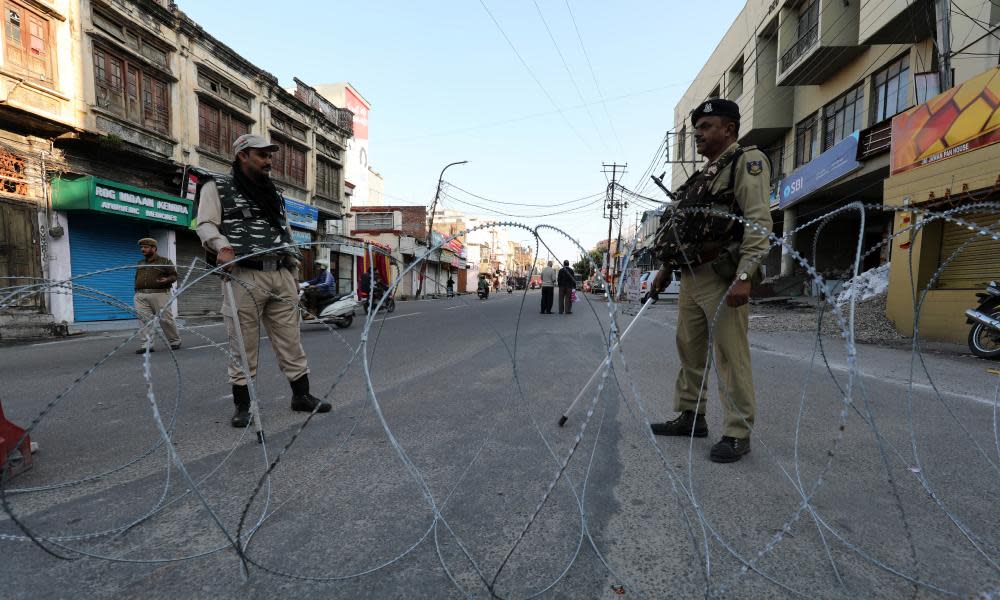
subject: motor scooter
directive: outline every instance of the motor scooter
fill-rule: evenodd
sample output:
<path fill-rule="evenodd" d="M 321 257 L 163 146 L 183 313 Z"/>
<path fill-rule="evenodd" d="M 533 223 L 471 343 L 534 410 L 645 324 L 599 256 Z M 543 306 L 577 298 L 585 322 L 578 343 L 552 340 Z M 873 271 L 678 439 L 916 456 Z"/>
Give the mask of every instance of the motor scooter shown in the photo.
<path fill-rule="evenodd" d="M 969 347 L 974 355 L 984 358 L 995 358 L 1000 357 L 1000 284 L 996 281 L 991 281 L 988 285 L 985 293 L 976 293 L 980 303 L 976 309 L 969 309 L 965 311 L 967 322 L 973 325 L 969 333 L 968 342 Z"/>
<path fill-rule="evenodd" d="M 352 324 L 355 308 L 359 303 L 353 291 L 348 293 L 333 295 L 321 300 L 317 309 L 317 314 L 315 319 L 303 321 L 315 323 L 332 324 L 339 328 L 347 328 Z M 306 285 L 301 283 L 299 296 L 301 304 Z"/>
<path fill-rule="evenodd" d="M 385 287 L 378 287 L 373 297 L 365 299 L 365 308 L 366 312 L 370 312 L 372 306 L 378 305 L 379 302 L 383 294 L 387 291 Z M 394 297 L 391 293 L 382 303 L 379 309 L 391 314 L 396 308 Z"/>

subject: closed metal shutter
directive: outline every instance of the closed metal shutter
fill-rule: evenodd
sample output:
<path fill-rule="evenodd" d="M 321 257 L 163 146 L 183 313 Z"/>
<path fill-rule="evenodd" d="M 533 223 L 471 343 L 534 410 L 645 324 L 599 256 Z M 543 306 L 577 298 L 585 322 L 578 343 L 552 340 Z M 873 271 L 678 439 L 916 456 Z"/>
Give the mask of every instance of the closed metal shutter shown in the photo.
<path fill-rule="evenodd" d="M 221 313 L 222 295 L 219 276 L 211 275 L 203 278 L 194 285 L 189 285 L 198 278 L 203 276 L 209 267 L 204 259 L 205 252 L 195 232 L 179 231 L 176 237 L 176 263 L 179 277 L 177 286 L 187 277 L 188 286 L 178 300 L 178 315 L 187 317 L 217 315 Z M 195 261 L 193 270 L 191 267 L 193 259 Z"/>
<path fill-rule="evenodd" d="M 984 289 L 990 280 L 1000 278 L 1000 241 L 980 235 L 978 231 L 985 228 L 996 234 L 999 229 L 998 222 L 1000 218 L 996 213 L 977 213 L 966 215 L 960 215 L 964 220 L 979 225 L 975 231 L 947 222 L 943 227 L 940 260 L 942 264 L 959 248 L 968 243 L 957 257 L 941 272 L 937 289 Z"/>
<path fill-rule="evenodd" d="M 129 308 L 133 305 L 135 277 L 134 265 L 142 258 L 136 242 L 147 235 L 148 229 L 141 221 L 98 214 L 77 214 L 70 217 L 69 238 L 71 258 L 71 274 L 75 277 L 114 267 L 128 266 L 133 268 L 119 269 L 75 281 L 73 295 L 74 321 L 93 321 L 131 319 L 135 317 Z M 95 291 L 82 290 L 77 286 L 85 286 Z"/>

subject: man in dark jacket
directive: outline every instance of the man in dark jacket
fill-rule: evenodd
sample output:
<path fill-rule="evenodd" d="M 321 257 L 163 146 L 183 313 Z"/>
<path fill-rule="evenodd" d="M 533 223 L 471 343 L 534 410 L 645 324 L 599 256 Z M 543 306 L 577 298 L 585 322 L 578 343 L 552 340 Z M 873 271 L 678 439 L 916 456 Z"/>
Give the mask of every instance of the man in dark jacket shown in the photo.
<path fill-rule="evenodd" d="M 559 289 L 559 314 L 572 314 L 572 292 L 575 288 L 576 282 L 575 276 L 570 264 L 569 260 L 565 260 L 563 265 L 558 274 L 557 278 Z"/>

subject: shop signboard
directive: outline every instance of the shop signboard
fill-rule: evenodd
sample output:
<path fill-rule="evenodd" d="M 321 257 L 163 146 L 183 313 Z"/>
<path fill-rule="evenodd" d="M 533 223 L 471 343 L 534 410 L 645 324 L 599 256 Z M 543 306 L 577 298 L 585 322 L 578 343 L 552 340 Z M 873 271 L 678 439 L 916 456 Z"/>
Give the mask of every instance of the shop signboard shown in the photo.
<path fill-rule="evenodd" d="M 162 193 L 89 176 L 75 179 L 56 178 L 53 182 L 53 208 L 62 211 L 92 211 L 139 219 L 179 227 L 190 227 L 193 215 L 193 203 L 189 200 Z"/>
<path fill-rule="evenodd" d="M 286 197 L 284 200 L 286 215 L 289 223 L 292 227 L 312 231 L 317 231 L 318 227 L 318 219 L 319 213 L 317 208 L 309 205 Z"/>
<path fill-rule="evenodd" d="M 779 208 L 784 209 L 793 205 L 825 186 L 861 168 L 862 164 L 856 160 L 859 132 L 856 131 L 806 164 L 795 170 L 781 181 L 779 185 L 780 193 Z"/>
<path fill-rule="evenodd" d="M 890 160 L 891 176 L 956 156 L 1000 141 L 1000 67 L 996 67 L 940 94 L 927 102 L 895 116 L 892 121 L 892 138 Z"/>
<path fill-rule="evenodd" d="M 296 244 L 312 244 L 312 235 L 308 232 L 295 229 L 292 229 L 292 236 L 291 234 L 292 241 Z M 302 246 L 301 249 L 306 250 L 312 249 L 312 246 Z"/>

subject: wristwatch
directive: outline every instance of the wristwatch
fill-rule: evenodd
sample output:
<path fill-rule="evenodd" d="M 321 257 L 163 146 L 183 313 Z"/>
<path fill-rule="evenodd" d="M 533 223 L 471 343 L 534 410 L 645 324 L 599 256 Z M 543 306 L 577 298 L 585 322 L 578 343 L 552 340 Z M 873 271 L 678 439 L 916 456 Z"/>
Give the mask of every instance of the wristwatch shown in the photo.
<path fill-rule="evenodd" d="M 741 281 L 745 281 L 749 280 L 749 274 L 746 272 L 740 272 L 738 276 L 738 280 Z"/>

